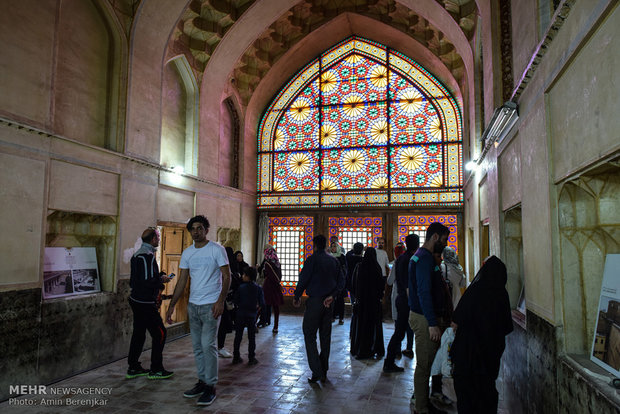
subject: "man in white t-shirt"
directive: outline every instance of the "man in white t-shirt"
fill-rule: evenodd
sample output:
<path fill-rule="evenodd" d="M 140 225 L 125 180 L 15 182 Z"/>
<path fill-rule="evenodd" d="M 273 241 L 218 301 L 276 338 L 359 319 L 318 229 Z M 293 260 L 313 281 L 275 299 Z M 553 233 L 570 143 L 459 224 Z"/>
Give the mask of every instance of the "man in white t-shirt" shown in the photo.
<path fill-rule="evenodd" d="M 376 253 L 377 257 L 377 261 L 381 267 L 382 275 L 385 281 L 390 270 L 389 265 L 390 261 L 387 252 L 384 250 L 385 246 L 385 239 L 382 237 L 378 237 L 376 240 L 377 244 Z"/>
<path fill-rule="evenodd" d="M 180 273 L 178 281 L 166 315 L 168 323 L 172 323 L 171 318 L 175 306 L 185 288 L 189 276 L 191 276 L 190 293 L 188 307 L 188 314 L 193 348 L 199 381 L 191 390 L 184 392 L 184 396 L 188 398 L 199 396 L 197 405 L 209 405 L 215 400 L 215 388 L 218 378 L 218 358 L 216 342 L 216 338 L 218 327 L 218 319 L 223 312 L 224 304 L 230 286 L 230 273 L 228 259 L 225 249 L 221 245 L 206 238 L 210 226 L 206 217 L 199 215 L 191 218 L 186 227 L 195 243 L 183 251 L 179 267 Z"/>

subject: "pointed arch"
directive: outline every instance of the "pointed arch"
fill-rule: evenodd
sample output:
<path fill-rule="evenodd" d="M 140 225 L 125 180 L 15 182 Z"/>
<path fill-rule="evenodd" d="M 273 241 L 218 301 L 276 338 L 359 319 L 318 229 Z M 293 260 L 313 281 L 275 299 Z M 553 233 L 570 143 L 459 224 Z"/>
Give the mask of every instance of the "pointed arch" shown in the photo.
<path fill-rule="evenodd" d="M 309 63 L 284 86 L 269 105 L 260 123 L 258 137 L 258 178 L 259 208 L 303 206 L 308 207 L 331 206 L 409 206 L 413 204 L 432 206 L 462 206 L 462 124 L 460 108 L 448 89 L 423 67 L 403 54 L 372 41 L 354 35 L 331 48 Z"/>

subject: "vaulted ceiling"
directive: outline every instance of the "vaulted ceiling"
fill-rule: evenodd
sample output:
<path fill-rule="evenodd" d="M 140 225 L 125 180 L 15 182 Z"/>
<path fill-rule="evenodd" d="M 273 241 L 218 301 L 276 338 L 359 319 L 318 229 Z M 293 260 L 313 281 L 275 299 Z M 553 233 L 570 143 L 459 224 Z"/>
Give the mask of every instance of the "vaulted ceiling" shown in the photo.
<path fill-rule="evenodd" d="M 355 13 L 393 27 L 424 46 L 444 64 L 458 83 L 462 81 L 464 74 L 463 60 L 441 26 L 437 27 L 403 2 L 391 0 L 303 0 L 291 3 L 290 9 L 280 16 L 275 16 L 272 23 L 262 31 L 237 62 L 231 75 L 234 79 L 241 98 L 246 104 L 265 75 L 283 55 L 310 33 L 343 13 Z M 246 10 L 254 4 L 256 0 L 192 0 L 183 13 L 170 39 L 168 50 L 169 57 L 183 53 L 193 68 L 199 80 L 214 52 L 226 34 L 240 18 Z M 435 0 L 456 23 L 469 42 L 475 33 L 478 10 L 474 0 Z"/>

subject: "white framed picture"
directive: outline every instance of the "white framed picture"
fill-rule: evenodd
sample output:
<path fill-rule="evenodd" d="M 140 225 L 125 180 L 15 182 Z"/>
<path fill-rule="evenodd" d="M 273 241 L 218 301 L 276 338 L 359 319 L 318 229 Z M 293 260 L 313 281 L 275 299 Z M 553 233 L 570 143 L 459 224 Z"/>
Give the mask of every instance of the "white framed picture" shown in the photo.
<path fill-rule="evenodd" d="M 597 322 L 595 328 L 591 354 L 590 358 L 593 362 L 607 370 L 617 377 L 620 377 L 620 254 L 608 254 L 606 258 L 598 310 Z"/>
<path fill-rule="evenodd" d="M 46 247 L 44 254 L 44 272 L 43 295 L 44 299 L 61 297 L 100 292 L 101 287 L 95 247 L 76 247 L 72 248 L 56 247 Z"/>

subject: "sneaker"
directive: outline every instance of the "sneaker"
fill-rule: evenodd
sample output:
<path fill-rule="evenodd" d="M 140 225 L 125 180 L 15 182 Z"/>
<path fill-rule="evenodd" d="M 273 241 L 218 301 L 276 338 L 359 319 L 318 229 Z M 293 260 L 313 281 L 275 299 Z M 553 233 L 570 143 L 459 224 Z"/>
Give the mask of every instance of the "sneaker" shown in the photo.
<path fill-rule="evenodd" d="M 243 359 L 240 357 L 234 356 L 236 357 L 233 357 L 231 364 L 239 364 L 243 362 Z"/>
<path fill-rule="evenodd" d="M 199 380 L 192 389 L 188 390 L 184 392 L 183 396 L 187 398 L 192 398 L 200 395 L 204 392 L 206 388 L 206 384 L 201 380 Z"/>
<path fill-rule="evenodd" d="M 388 373 L 397 373 L 404 372 L 404 368 L 402 367 L 400 367 L 394 364 L 390 364 L 392 365 L 384 365 L 383 370 L 383 372 Z"/>
<path fill-rule="evenodd" d="M 148 374 L 148 379 L 168 379 L 173 376 L 173 372 L 163 369 L 157 372 L 151 371 Z"/>
<path fill-rule="evenodd" d="M 219 350 L 218 348 L 218 356 L 224 358 L 231 358 L 232 356 L 232 354 L 224 348 L 220 348 Z"/>
<path fill-rule="evenodd" d="M 410 358 L 413 358 L 414 354 L 412 350 L 402 350 L 401 352 L 403 356 Z"/>
<path fill-rule="evenodd" d="M 205 390 L 198 400 L 197 405 L 203 406 L 207 406 L 212 404 L 216 397 L 215 388 L 216 387 L 210 386 L 206 386 Z"/>
<path fill-rule="evenodd" d="M 137 377 L 146 376 L 149 374 L 149 370 L 145 369 L 140 366 L 141 367 L 139 367 L 135 369 L 131 369 L 131 368 L 127 370 L 126 379 L 132 379 Z"/>
<path fill-rule="evenodd" d="M 448 406 L 452 404 L 453 402 L 451 399 L 442 393 L 438 392 L 433 392 L 430 397 L 430 401 L 437 405 L 444 406 Z"/>
<path fill-rule="evenodd" d="M 258 364 L 259 361 L 255 358 L 251 358 L 250 360 L 249 358 L 248 365 L 254 365 Z"/>

